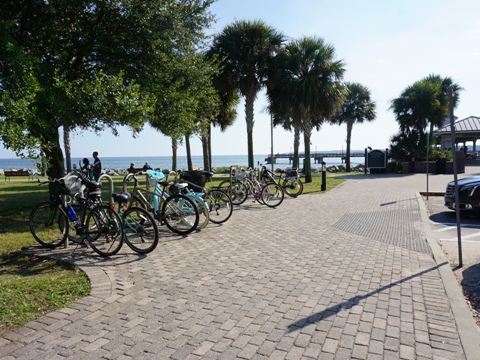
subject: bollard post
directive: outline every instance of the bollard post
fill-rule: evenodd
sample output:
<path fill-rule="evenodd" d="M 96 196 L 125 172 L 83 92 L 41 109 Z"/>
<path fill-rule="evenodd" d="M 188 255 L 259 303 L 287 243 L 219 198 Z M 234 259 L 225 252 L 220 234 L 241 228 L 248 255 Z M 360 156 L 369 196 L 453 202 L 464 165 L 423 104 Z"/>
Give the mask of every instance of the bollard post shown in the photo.
<path fill-rule="evenodd" d="M 323 160 L 322 162 L 322 176 L 321 191 L 326 191 L 326 164 Z"/>

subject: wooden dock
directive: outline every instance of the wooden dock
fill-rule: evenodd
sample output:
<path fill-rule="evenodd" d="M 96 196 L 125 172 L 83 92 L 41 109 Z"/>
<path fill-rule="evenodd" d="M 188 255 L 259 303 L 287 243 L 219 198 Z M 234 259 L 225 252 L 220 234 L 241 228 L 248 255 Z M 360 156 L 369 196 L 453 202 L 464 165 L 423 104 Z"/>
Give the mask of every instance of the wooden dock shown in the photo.
<path fill-rule="evenodd" d="M 324 158 L 341 158 L 343 163 L 345 159 L 345 153 L 320 153 L 316 152 L 316 153 L 310 153 L 311 159 L 314 159 L 314 163 L 318 163 L 318 164 L 322 163 Z M 274 154 L 274 165 L 277 159 L 289 159 L 289 163 L 293 162 L 293 153 L 285 153 L 281 154 Z M 349 157 L 365 157 L 365 152 L 352 152 Z M 264 159 L 267 164 L 271 164 L 271 155 Z M 299 154 L 299 159 L 305 158 L 305 154 Z"/>

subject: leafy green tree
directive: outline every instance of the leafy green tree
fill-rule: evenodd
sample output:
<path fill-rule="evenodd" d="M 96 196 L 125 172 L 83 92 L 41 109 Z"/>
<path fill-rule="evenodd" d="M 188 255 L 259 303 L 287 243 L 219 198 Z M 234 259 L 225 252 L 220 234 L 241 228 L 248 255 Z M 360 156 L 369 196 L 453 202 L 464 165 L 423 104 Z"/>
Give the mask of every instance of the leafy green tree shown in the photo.
<path fill-rule="evenodd" d="M 215 37 L 209 51 L 210 57 L 216 55 L 221 61 L 221 73 L 219 79 L 220 89 L 227 91 L 230 89 L 239 92 L 245 99 L 245 117 L 247 128 L 248 158 L 248 167 L 254 167 L 253 135 L 254 119 L 254 102 L 258 93 L 262 88 L 266 80 L 267 70 L 272 57 L 278 51 L 284 40 L 284 36 L 271 27 L 267 26 L 263 21 L 238 21 L 224 28 L 222 32 Z"/>
<path fill-rule="evenodd" d="M 194 135 L 202 136 L 206 133 L 210 122 L 214 120 L 219 108 L 219 100 L 218 95 L 213 85 L 213 78 L 218 72 L 216 64 L 194 48 L 187 48 L 182 55 L 183 59 L 193 59 L 189 61 L 185 61 L 180 58 L 172 65 L 174 71 L 167 74 L 160 85 L 153 84 L 152 91 L 156 99 L 155 114 L 150 124 L 165 135 L 176 140 L 177 145 L 185 139 Z M 176 171 L 177 155 L 175 150 L 172 160 L 172 169 Z M 187 147 L 187 163 L 191 164 L 191 156 Z M 189 142 L 185 143 L 189 146 Z"/>
<path fill-rule="evenodd" d="M 376 107 L 375 102 L 371 100 L 370 93 L 368 88 L 358 83 L 346 83 L 347 94 L 345 101 L 341 107 L 338 115 L 334 118 L 332 123 L 341 125 L 346 124 L 347 133 L 346 142 L 346 171 L 350 173 L 351 169 L 350 157 L 351 151 L 351 140 L 353 125 L 357 123 L 362 123 L 365 121 L 371 121 L 375 119 L 376 115 L 375 109 Z"/>
<path fill-rule="evenodd" d="M 312 182 L 310 154 L 310 140 L 313 129 L 319 130 L 324 121 L 332 119 L 337 113 L 345 98 L 345 89 L 341 82 L 345 70 L 343 62 L 335 59 L 334 47 L 318 37 L 303 37 L 298 40 L 294 40 L 287 44 L 277 60 L 277 75 L 269 81 L 268 93 L 271 112 L 281 120 L 292 121 L 293 127 L 298 127 L 303 133 L 304 139 L 305 167 L 305 182 Z"/>
<path fill-rule="evenodd" d="M 116 135 L 118 126 L 129 126 L 135 136 L 146 120 L 154 120 L 160 114 L 177 110 L 171 99 L 176 97 L 175 89 L 169 87 L 180 62 L 186 67 L 187 63 L 194 68 L 196 57 L 191 55 L 196 45 L 204 39 L 203 29 L 213 20 L 207 10 L 213 0 L 153 0 L 146 3 L 132 0 L 119 2 L 104 0 L 55 0 L 51 1 L 35 0 L 7 0 L 2 3 L 0 19 L 0 137 L 6 147 L 15 151 L 20 155 L 30 154 L 40 147 L 50 162 L 49 175 L 56 177 L 64 176 L 64 161 L 59 139 L 59 128 L 76 129 L 92 129 L 98 132 L 109 128 Z M 167 101 L 161 102 L 154 89 L 163 88 L 161 95 L 167 95 Z M 170 129 L 176 124 L 168 124 Z"/>

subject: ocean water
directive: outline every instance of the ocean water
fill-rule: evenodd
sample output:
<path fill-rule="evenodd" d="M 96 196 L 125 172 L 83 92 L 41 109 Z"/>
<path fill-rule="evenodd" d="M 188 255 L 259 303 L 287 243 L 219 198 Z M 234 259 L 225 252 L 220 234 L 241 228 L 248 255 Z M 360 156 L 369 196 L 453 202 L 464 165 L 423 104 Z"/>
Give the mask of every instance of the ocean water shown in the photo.
<path fill-rule="evenodd" d="M 135 166 L 141 168 L 147 161 L 153 169 L 171 169 L 172 161 L 170 156 L 147 156 L 143 157 L 100 157 L 103 169 L 126 169 L 130 167 L 130 163 L 135 163 Z M 212 167 L 229 167 L 233 165 L 237 165 L 241 167 L 247 167 L 248 159 L 248 155 L 219 155 L 212 157 Z M 13 158 L 5 159 L 0 159 L 0 169 L 6 170 L 17 169 L 36 169 L 36 165 L 34 161 L 27 159 Z M 278 159 L 274 166 L 275 169 L 280 168 L 286 168 L 292 166 L 288 159 Z M 336 158 L 325 157 L 324 160 L 327 166 L 334 165 L 341 165 L 342 161 L 340 157 Z M 187 161 L 186 156 L 177 156 L 177 164 L 179 169 L 187 169 Z M 203 167 L 203 156 L 192 156 L 192 162 L 194 166 Z M 266 164 L 266 158 L 270 155 L 254 155 L 255 164 Z M 352 157 L 351 162 L 352 166 L 364 163 L 364 157 Z M 83 158 L 74 157 L 71 164 L 79 164 Z M 320 168 L 321 164 L 315 164 L 313 158 L 311 160 L 312 168 Z M 88 158 L 92 162 L 93 158 Z M 270 164 L 266 165 L 270 168 Z M 300 159 L 301 163 L 304 160 Z"/>

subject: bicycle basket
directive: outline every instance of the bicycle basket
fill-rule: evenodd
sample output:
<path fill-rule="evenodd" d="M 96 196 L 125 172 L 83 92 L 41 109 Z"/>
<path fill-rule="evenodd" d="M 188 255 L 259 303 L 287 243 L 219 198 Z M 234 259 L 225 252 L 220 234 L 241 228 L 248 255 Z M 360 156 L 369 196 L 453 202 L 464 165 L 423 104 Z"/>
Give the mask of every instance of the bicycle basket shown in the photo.
<path fill-rule="evenodd" d="M 147 170 L 147 175 L 149 183 L 152 186 L 156 186 L 158 182 L 162 181 L 165 177 L 165 174 L 162 172 L 158 172 L 151 170 Z"/>
<path fill-rule="evenodd" d="M 235 175 L 235 179 L 240 181 L 244 180 L 247 175 L 247 171 L 243 168 L 242 168 L 238 170 Z"/>
<path fill-rule="evenodd" d="M 58 204 L 58 201 L 61 196 L 66 195 L 70 195 L 70 192 L 66 186 L 63 178 L 62 178 L 57 182 L 50 182 L 49 185 L 50 201 L 51 201 L 56 204 Z"/>
<path fill-rule="evenodd" d="M 297 180 L 298 178 L 298 173 L 297 169 L 287 169 L 286 172 L 286 178 L 290 180 Z"/>
<path fill-rule="evenodd" d="M 63 179 L 63 180 L 65 187 L 69 192 L 72 195 L 83 192 L 84 186 L 83 188 L 82 180 L 79 176 L 73 173 L 68 173 Z"/>

